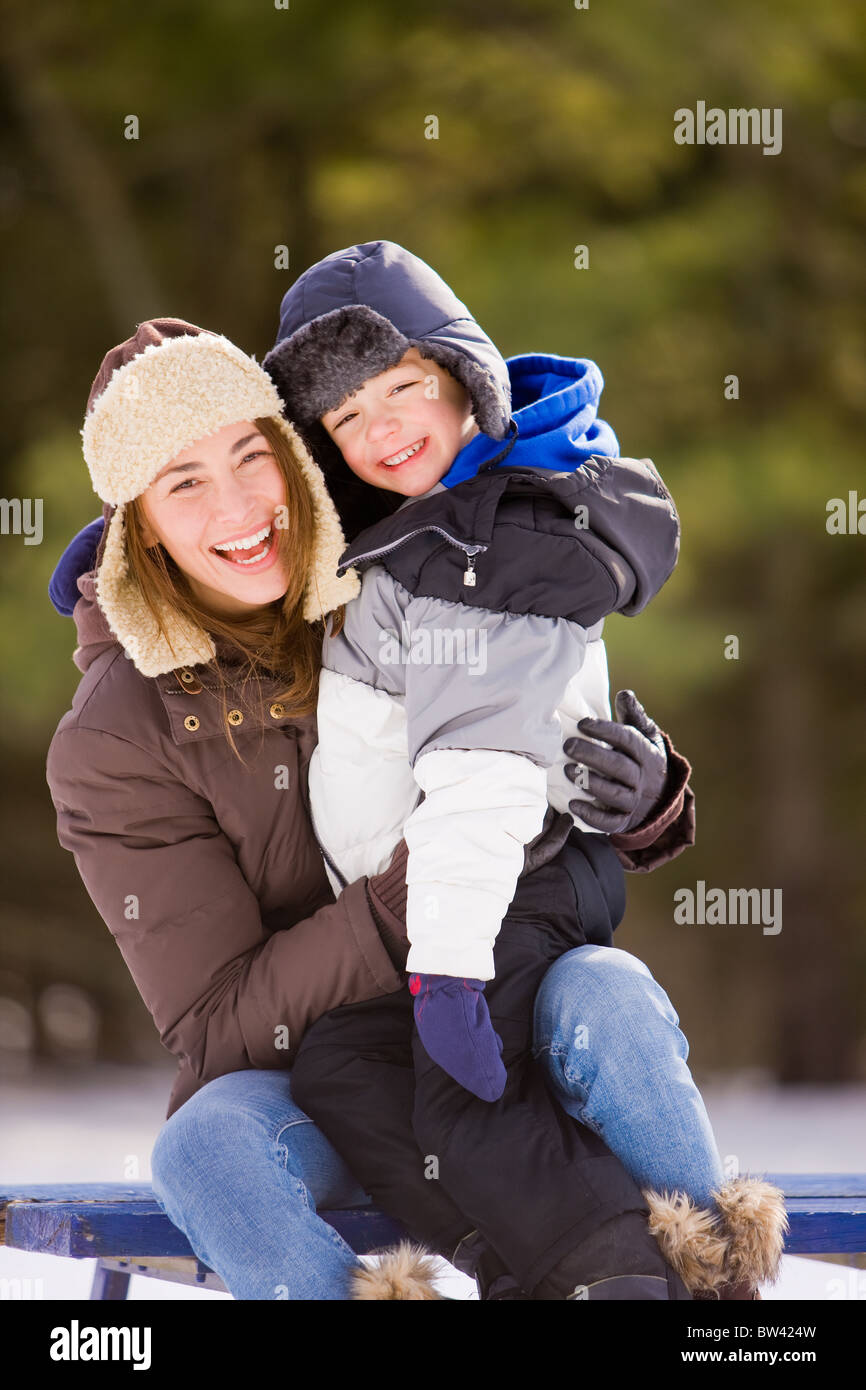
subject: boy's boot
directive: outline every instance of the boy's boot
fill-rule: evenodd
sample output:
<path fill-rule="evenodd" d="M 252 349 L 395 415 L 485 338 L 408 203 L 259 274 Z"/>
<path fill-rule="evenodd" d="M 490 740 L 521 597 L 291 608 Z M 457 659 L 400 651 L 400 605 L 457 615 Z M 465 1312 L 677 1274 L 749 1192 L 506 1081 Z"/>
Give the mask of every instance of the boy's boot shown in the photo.
<path fill-rule="evenodd" d="M 643 1192 L 651 1213 L 649 1227 L 670 1264 L 682 1278 L 695 1300 L 760 1300 L 759 1283 L 774 1283 L 779 1276 L 785 1234 L 788 1224 L 782 1190 L 758 1178 L 741 1177 L 730 1181 L 713 1194 L 716 1210 L 698 1206 L 684 1193 Z"/>
<path fill-rule="evenodd" d="M 352 1271 L 350 1299 L 364 1301 L 403 1300 L 409 1301 L 438 1300 L 443 1297 L 434 1289 L 437 1259 L 421 1247 L 408 1242 L 403 1242 L 396 1247 L 381 1253 L 376 1267 L 361 1267 Z"/>
<path fill-rule="evenodd" d="M 689 1300 L 693 1297 L 677 1272 L 665 1262 L 659 1245 L 650 1232 L 645 1211 L 625 1211 L 604 1223 L 584 1239 L 548 1273 L 531 1292 L 533 1300 L 602 1301 L 660 1301 Z"/>
<path fill-rule="evenodd" d="M 355 1300 L 416 1300 L 446 1299 L 435 1288 L 437 1255 L 418 1245 L 404 1242 L 382 1253 L 375 1268 L 364 1267 L 353 1272 L 351 1297 Z M 521 1288 L 493 1249 L 476 1230 L 466 1236 L 448 1258 L 455 1268 L 475 1279 L 480 1301 L 528 1300 L 528 1296 Z"/>
<path fill-rule="evenodd" d="M 480 1301 L 503 1301 L 517 1300 L 528 1301 L 529 1297 L 523 1290 L 497 1254 L 478 1231 L 474 1230 L 463 1239 L 449 1259 L 455 1268 L 475 1279 Z"/>

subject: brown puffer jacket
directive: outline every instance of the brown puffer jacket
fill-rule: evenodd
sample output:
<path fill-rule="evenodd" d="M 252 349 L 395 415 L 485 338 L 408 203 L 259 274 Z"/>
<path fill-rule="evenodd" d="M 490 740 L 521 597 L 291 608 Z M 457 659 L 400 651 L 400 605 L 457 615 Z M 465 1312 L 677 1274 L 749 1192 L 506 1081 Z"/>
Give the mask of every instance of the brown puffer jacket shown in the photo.
<path fill-rule="evenodd" d="M 233 1070 L 289 1067 L 306 1028 L 331 1008 L 395 991 L 406 980 L 383 945 L 363 879 L 348 886 L 335 903 L 309 816 L 306 773 L 317 735 L 315 717 L 290 718 L 274 700 L 279 688 L 262 684 L 265 724 L 233 685 L 229 702 L 234 741 L 249 770 L 239 763 L 226 742 L 216 678 L 204 668 L 146 679 L 126 657 L 95 600 L 92 573 L 77 581 L 82 595 L 73 612 L 80 642 L 73 659 L 84 675 L 48 749 L 46 776 L 56 810 L 59 843 L 72 852 L 86 889 L 117 942 L 165 1047 L 180 1060 L 167 1117 L 207 1081 Z M 378 909 L 400 936 L 405 930 L 405 856 L 372 881 Z M 223 671 L 230 679 L 231 665 L 218 645 Z"/>
<path fill-rule="evenodd" d="M 215 671 L 199 666 L 148 679 L 127 659 L 96 601 L 92 572 L 78 578 L 81 596 L 74 611 L 79 643 L 73 659 L 83 674 L 70 711 L 61 719 L 49 749 L 46 770 L 61 845 L 72 852 L 88 893 L 115 938 L 164 1044 L 180 1063 L 166 1112 L 167 1118 L 208 1081 L 234 1070 L 290 1067 L 306 1028 L 331 1008 L 393 992 L 405 982 L 405 840 L 384 873 L 349 884 L 335 902 L 308 814 L 307 768 L 317 737 L 315 716 L 292 718 L 274 701 L 278 688 L 261 687 L 264 722 L 234 685 L 228 705 L 235 742 L 248 767 L 241 766 L 226 743 Z M 675 856 L 694 840 L 693 794 L 687 784 L 691 768 L 665 737 L 670 766 L 666 803 L 643 828 L 611 839 L 625 868 L 645 872 Z M 556 855 L 571 827 L 570 817 L 551 812 L 544 829 L 526 852 L 527 872 Z M 216 643 L 223 674 L 231 680 L 231 656 Z"/>

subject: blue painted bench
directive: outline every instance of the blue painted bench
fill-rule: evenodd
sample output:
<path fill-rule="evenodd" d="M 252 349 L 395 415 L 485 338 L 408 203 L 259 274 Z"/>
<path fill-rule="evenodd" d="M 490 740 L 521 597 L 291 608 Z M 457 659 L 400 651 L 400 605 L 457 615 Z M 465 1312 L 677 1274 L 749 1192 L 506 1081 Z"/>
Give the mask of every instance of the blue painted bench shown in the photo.
<path fill-rule="evenodd" d="M 92 1184 L 0 1185 L 0 1243 L 11 1248 L 74 1258 L 97 1258 L 90 1300 L 124 1300 L 133 1274 L 226 1291 L 220 1278 L 196 1257 L 183 1233 L 163 1214 L 148 1184 Z M 790 1228 L 784 1249 L 790 1254 L 866 1254 L 866 1174 L 775 1174 L 766 1176 L 785 1192 Z M 400 1225 L 372 1207 L 319 1212 L 359 1255 L 375 1252 L 407 1235 Z"/>

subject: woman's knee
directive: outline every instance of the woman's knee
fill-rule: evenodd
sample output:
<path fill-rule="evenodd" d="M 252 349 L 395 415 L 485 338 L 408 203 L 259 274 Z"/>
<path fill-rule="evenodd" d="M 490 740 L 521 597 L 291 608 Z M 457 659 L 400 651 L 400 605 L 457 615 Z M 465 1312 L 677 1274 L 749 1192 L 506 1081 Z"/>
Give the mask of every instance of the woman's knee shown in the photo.
<path fill-rule="evenodd" d="M 251 1069 L 225 1074 L 207 1083 L 196 1092 L 165 1122 L 158 1135 L 151 1154 L 152 1184 L 156 1193 L 178 1187 L 178 1176 L 202 1172 L 206 1167 L 227 1169 L 235 1164 L 245 1150 L 259 1152 L 294 1117 L 305 1119 L 290 1091 L 288 1071 L 269 1072 Z M 221 1155 L 228 1161 L 221 1164 Z"/>
<path fill-rule="evenodd" d="M 632 1021 L 639 1015 L 649 1017 L 661 1015 L 669 1023 L 678 1026 L 679 1020 L 670 1000 L 644 963 L 629 952 L 613 947 L 586 945 L 565 953 L 548 970 L 537 993 L 535 1005 L 536 1042 L 540 1031 L 549 1031 L 566 1015 L 573 1025 L 577 1014 L 586 1027 L 602 1027 L 625 1009 Z"/>

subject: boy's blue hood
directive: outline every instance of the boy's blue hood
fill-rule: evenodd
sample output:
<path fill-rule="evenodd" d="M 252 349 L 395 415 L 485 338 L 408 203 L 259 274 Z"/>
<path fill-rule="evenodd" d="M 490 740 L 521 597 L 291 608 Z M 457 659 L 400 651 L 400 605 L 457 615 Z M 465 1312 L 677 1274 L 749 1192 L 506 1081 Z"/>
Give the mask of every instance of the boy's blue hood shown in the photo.
<path fill-rule="evenodd" d="M 499 465 L 533 467 L 565 472 L 573 471 L 592 455 L 619 457 L 619 444 L 611 427 L 597 415 L 604 380 L 598 366 L 590 359 L 568 358 L 551 354 L 530 353 L 507 358 L 516 435 L 510 447 L 484 434 L 477 434 L 459 454 L 440 482 L 449 488 L 475 475 L 483 465 L 501 454 Z"/>
<path fill-rule="evenodd" d="M 604 379 L 593 361 L 533 352 L 505 360 L 462 301 L 430 266 L 401 246 L 385 240 L 359 244 L 329 255 L 301 275 L 283 298 L 277 343 L 264 360 L 288 406 L 288 412 L 321 466 L 349 539 L 403 505 L 394 494 L 374 492 L 356 479 L 317 420 L 351 390 L 399 361 L 410 344 L 433 357 L 467 387 L 480 432 L 456 458 L 441 484 L 451 488 L 491 461 L 570 472 L 591 455 L 618 456 L 619 446 L 611 428 L 596 417 Z"/>

